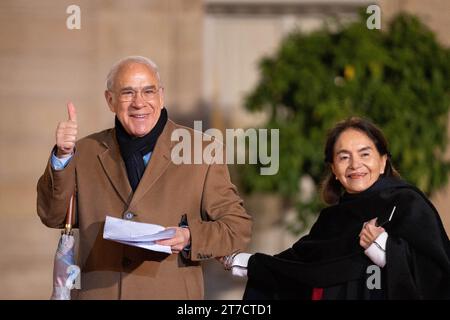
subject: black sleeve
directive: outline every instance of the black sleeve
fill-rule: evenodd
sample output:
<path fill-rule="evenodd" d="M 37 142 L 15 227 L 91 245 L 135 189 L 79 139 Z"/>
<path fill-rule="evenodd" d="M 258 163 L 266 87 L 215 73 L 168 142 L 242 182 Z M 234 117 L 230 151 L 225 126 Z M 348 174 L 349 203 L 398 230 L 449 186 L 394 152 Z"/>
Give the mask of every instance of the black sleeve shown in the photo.
<path fill-rule="evenodd" d="M 256 253 L 250 257 L 248 264 L 248 280 L 244 295 L 244 300 L 264 300 L 268 299 L 283 300 L 287 299 L 306 300 L 311 300 L 312 287 L 295 280 L 291 276 L 293 270 L 297 271 L 295 266 L 286 265 L 284 261 L 264 254 Z"/>
<path fill-rule="evenodd" d="M 409 190 L 403 193 L 398 202 L 400 210 L 399 215 L 393 219 L 386 229 L 389 235 L 386 250 L 386 259 L 388 295 L 388 299 L 450 299 L 450 259 L 448 254 L 449 242 L 438 213 L 431 203 L 423 195 Z"/>

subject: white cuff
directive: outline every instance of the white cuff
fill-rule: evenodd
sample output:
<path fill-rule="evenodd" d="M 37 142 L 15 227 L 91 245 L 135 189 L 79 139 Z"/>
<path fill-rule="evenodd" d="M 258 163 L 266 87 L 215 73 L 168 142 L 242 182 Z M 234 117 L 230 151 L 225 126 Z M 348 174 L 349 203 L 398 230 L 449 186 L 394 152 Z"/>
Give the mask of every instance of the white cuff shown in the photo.
<path fill-rule="evenodd" d="M 369 247 L 365 250 L 365 254 L 377 265 L 382 268 L 386 265 L 386 244 L 388 236 L 388 232 L 384 232 L 379 235 Z"/>
<path fill-rule="evenodd" d="M 245 253 L 238 253 L 234 258 L 232 264 L 232 274 L 235 276 L 242 277 L 246 277 L 247 275 L 247 271 L 248 261 L 250 257 L 253 254 Z"/>

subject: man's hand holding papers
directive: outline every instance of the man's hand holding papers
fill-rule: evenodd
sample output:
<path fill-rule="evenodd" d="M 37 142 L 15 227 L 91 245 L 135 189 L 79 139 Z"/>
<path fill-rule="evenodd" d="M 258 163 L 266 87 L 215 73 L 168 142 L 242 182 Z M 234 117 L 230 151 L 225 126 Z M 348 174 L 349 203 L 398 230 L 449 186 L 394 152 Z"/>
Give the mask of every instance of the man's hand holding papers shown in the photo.
<path fill-rule="evenodd" d="M 106 216 L 103 238 L 121 243 L 146 249 L 171 254 L 172 252 L 170 245 L 165 245 L 157 244 L 156 241 L 161 240 L 170 239 L 174 237 L 176 233 L 176 228 L 166 228 L 159 225 L 137 222 L 125 220 L 108 216 Z"/>

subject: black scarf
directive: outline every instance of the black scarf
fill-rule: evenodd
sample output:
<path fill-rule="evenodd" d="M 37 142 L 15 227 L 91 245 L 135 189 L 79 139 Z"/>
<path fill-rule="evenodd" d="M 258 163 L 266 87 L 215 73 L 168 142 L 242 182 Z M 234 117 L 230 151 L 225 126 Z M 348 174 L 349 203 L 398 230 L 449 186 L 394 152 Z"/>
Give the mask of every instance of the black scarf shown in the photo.
<path fill-rule="evenodd" d="M 162 108 L 160 117 L 152 130 L 144 136 L 140 137 L 133 137 L 128 134 L 116 116 L 115 123 L 116 135 L 120 150 L 121 155 L 125 163 L 127 171 L 128 178 L 133 191 L 135 191 L 145 171 L 145 166 L 143 156 L 153 151 L 157 141 L 164 128 L 168 118 L 167 112 L 165 108 Z"/>
<path fill-rule="evenodd" d="M 341 204 L 347 202 L 364 198 L 371 195 L 376 192 L 379 192 L 386 189 L 393 188 L 397 188 L 404 187 L 416 189 L 404 181 L 398 178 L 392 177 L 387 177 L 382 175 L 372 186 L 365 190 L 361 192 L 357 193 L 352 193 L 344 192 L 340 198 L 339 203 Z"/>

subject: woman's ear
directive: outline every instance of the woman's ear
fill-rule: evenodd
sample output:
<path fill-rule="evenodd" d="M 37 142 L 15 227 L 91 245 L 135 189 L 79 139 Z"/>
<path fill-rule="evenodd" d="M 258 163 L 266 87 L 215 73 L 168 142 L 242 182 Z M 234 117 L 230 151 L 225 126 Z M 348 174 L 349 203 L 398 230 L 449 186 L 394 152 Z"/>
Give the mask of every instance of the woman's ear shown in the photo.
<path fill-rule="evenodd" d="M 387 161 L 387 154 L 386 154 L 382 156 L 381 155 L 380 162 L 381 162 L 380 165 L 380 174 L 384 174 L 385 173 L 385 169 Z"/>

